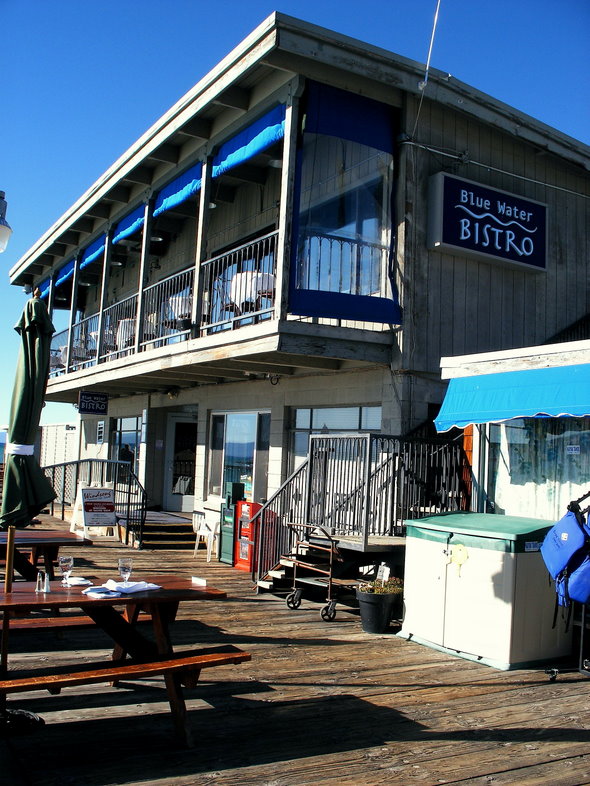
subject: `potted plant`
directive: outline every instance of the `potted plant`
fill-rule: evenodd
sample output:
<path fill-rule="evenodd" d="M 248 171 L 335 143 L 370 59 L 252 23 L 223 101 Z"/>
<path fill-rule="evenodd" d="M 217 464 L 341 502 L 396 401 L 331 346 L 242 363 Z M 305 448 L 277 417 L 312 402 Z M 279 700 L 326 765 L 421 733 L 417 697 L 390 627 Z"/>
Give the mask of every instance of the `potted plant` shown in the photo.
<path fill-rule="evenodd" d="M 377 579 L 360 583 L 356 590 L 360 613 L 363 632 L 374 633 L 383 633 L 393 618 L 401 618 L 403 613 L 403 580 L 397 577 L 391 577 L 385 580 Z"/>

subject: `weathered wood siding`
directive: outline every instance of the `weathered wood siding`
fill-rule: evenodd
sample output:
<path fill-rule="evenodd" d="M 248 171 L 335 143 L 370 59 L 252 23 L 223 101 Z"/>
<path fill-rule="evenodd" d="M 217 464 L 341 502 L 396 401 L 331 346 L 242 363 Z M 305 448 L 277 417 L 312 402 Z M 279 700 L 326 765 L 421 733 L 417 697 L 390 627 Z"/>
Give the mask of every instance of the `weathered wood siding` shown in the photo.
<path fill-rule="evenodd" d="M 519 139 L 516 125 L 513 136 L 426 100 L 422 107 L 415 137 L 417 142 L 454 153 L 465 153 L 469 163 L 461 163 L 452 158 L 409 145 L 405 146 L 406 186 L 405 242 L 403 248 L 403 305 L 404 309 L 403 362 L 407 368 L 437 371 L 441 356 L 490 351 L 542 343 L 590 311 L 590 252 L 588 234 L 590 183 L 586 173 Z M 489 186 L 547 204 L 547 228 L 548 244 L 547 271 L 539 273 L 457 255 L 428 250 L 426 233 L 429 176 L 443 170 Z M 412 132 L 415 114 L 409 111 L 406 132 Z"/>

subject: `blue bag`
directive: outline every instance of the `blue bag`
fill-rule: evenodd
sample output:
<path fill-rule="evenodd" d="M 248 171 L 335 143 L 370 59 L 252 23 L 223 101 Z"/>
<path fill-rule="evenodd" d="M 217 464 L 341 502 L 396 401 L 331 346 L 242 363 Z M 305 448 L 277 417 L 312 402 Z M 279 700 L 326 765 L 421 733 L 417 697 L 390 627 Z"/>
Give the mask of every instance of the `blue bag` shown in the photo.
<path fill-rule="evenodd" d="M 577 567 L 571 566 L 569 575 L 566 579 L 566 589 L 567 593 L 566 598 L 583 604 L 586 604 L 590 598 L 590 557 L 587 553 Z M 563 606 L 568 604 L 559 604 Z"/>
<path fill-rule="evenodd" d="M 590 542 L 590 531 L 582 519 L 582 523 L 573 511 L 569 510 L 548 532 L 541 547 L 541 553 L 551 577 L 555 580 L 567 567 L 576 553 Z"/>
<path fill-rule="evenodd" d="M 570 503 L 568 511 L 548 532 L 541 547 L 541 554 L 551 576 L 555 581 L 556 598 L 556 614 L 558 606 L 571 607 L 571 600 L 586 604 L 590 597 L 590 529 L 587 525 L 577 500 Z"/>

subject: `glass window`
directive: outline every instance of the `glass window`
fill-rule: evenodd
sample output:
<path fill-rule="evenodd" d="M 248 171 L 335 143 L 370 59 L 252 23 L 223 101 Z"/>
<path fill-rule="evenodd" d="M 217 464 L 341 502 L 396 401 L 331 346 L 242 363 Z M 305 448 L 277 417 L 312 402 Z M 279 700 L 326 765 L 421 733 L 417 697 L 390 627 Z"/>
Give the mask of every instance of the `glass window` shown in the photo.
<path fill-rule="evenodd" d="M 244 483 L 244 497 L 250 501 L 258 501 L 266 497 L 269 441 L 270 433 L 270 414 L 254 412 L 234 412 L 212 415 L 211 422 L 209 482 L 209 494 L 225 496 L 228 483 L 239 482 Z"/>
<path fill-rule="evenodd" d="M 142 418 L 140 416 L 114 419 L 111 445 L 111 460 L 130 461 L 132 469 L 136 468 L 139 455 L 139 450 L 141 439 Z"/>
<path fill-rule="evenodd" d="M 297 287 L 303 289 L 359 295 L 384 295 L 383 283 L 387 266 L 391 219 L 390 211 L 393 161 L 391 154 L 356 142 L 320 134 L 307 133 L 304 138 L 301 180 L 302 184 L 299 211 Z"/>
<path fill-rule="evenodd" d="M 313 433 L 332 433 L 374 431 L 380 431 L 381 425 L 381 406 L 354 406 L 348 407 L 305 409 L 293 409 L 293 427 L 292 431 L 290 465 L 291 472 L 307 457 L 309 442 L 309 436 Z"/>
<path fill-rule="evenodd" d="M 524 418 L 488 426 L 488 462 L 487 511 L 502 514 L 532 517 L 548 520 L 557 520 L 566 512 L 569 502 L 582 496 L 588 491 L 588 479 L 590 475 L 590 418 Z"/>

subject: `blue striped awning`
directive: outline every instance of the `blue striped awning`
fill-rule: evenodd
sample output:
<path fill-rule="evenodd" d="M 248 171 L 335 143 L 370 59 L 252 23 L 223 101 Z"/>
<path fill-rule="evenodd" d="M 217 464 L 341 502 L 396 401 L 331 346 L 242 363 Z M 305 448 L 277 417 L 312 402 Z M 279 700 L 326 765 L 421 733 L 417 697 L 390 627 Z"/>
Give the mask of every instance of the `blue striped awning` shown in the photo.
<path fill-rule="evenodd" d="M 526 417 L 590 417 L 590 364 L 582 364 L 559 367 L 532 369 L 451 379 L 441 410 L 434 422 L 438 432 L 447 431 L 455 427 L 464 428 L 468 425 L 497 422 Z"/>

